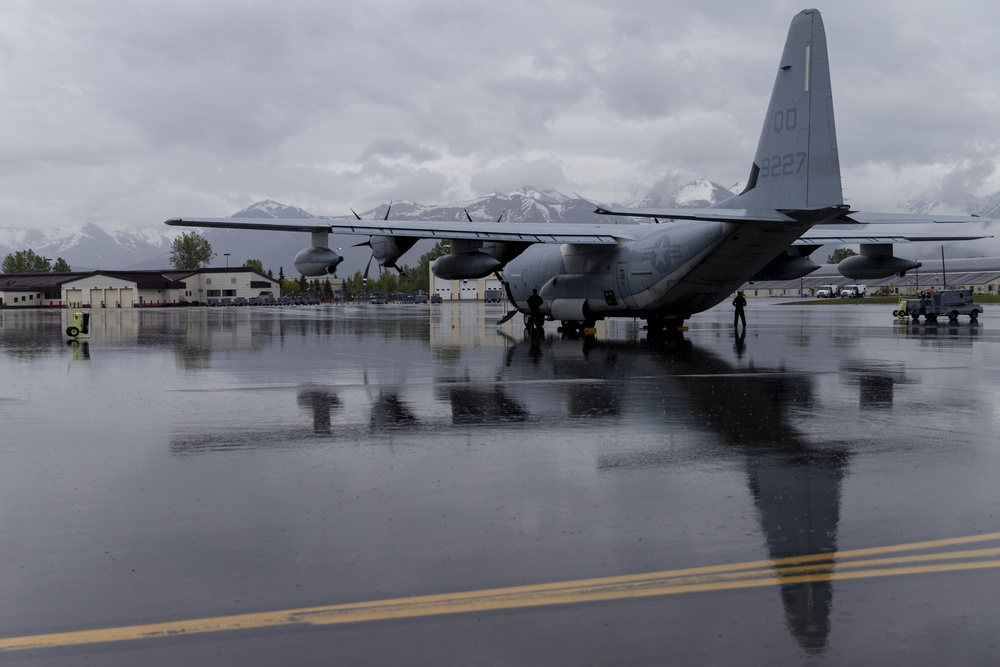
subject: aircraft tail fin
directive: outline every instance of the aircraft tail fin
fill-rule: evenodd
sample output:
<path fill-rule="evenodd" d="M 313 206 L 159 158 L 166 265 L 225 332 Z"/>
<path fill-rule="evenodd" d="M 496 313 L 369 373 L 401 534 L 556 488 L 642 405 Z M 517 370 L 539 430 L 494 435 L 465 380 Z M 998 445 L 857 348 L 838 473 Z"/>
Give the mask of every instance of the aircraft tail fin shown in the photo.
<path fill-rule="evenodd" d="M 821 16 L 817 9 L 803 10 L 792 19 L 747 186 L 737 198 L 739 208 L 754 209 L 811 209 L 843 205 L 838 151 L 835 128 L 829 64 L 825 32 Z"/>

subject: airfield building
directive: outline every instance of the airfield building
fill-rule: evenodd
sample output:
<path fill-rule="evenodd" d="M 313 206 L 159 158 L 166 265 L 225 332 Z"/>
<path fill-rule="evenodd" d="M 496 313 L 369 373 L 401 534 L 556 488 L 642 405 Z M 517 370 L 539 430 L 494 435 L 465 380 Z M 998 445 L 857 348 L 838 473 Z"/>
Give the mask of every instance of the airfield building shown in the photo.
<path fill-rule="evenodd" d="M 104 271 L 53 273 L 0 274 L 0 308 L 61 307 L 120 308 L 173 306 L 208 303 L 210 299 L 230 299 L 259 297 L 263 295 L 280 296 L 280 282 L 246 267 L 208 268 L 194 270 L 138 271 Z"/>

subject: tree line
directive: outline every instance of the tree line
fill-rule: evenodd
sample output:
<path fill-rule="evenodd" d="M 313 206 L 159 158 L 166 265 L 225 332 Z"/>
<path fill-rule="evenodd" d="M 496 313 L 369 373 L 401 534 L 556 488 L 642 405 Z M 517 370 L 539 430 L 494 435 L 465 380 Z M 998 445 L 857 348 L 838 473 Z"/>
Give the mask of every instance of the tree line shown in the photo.
<path fill-rule="evenodd" d="M 360 271 L 344 280 L 344 292 L 349 296 L 360 294 L 429 291 L 429 265 L 435 259 L 449 251 L 446 242 L 438 242 L 431 250 L 420 257 L 416 266 L 403 265 L 400 273 L 376 271 L 376 275 L 368 277 Z M 209 241 L 196 232 L 186 232 L 172 240 L 169 261 L 174 270 L 195 270 L 209 266 L 213 258 L 217 257 Z M 29 249 L 7 254 L 2 264 L 2 272 L 11 274 L 26 273 L 62 273 L 72 271 L 70 266 L 61 256 L 53 262 Z M 324 279 L 310 280 L 303 276 L 296 279 L 286 278 L 283 267 L 279 267 L 279 280 L 282 292 L 331 292 L 330 283 Z M 274 279 L 270 269 L 265 272 L 262 262 L 258 259 L 247 259 L 242 266 Z"/>
<path fill-rule="evenodd" d="M 19 273 L 48 273 L 52 272 L 61 273 L 72 271 L 70 265 L 61 257 L 56 258 L 54 263 L 48 258 L 42 257 L 30 249 L 13 252 L 7 255 L 2 262 L 2 272 L 14 274 Z"/>

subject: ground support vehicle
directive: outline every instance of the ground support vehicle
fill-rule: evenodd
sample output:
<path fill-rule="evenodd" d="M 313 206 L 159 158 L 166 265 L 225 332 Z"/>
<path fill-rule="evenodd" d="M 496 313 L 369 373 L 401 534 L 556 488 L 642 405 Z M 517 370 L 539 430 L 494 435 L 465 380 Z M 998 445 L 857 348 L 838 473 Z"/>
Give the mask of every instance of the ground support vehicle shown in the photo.
<path fill-rule="evenodd" d="M 867 292 L 867 285 L 861 284 L 850 284 L 845 286 L 840 290 L 839 295 L 842 298 L 863 298 Z"/>
<path fill-rule="evenodd" d="M 72 339 L 76 339 L 81 337 L 85 338 L 89 337 L 89 329 L 90 313 L 83 311 L 73 311 L 71 315 L 71 323 L 66 330 L 66 335 Z"/>
<path fill-rule="evenodd" d="M 894 317 L 900 318 L 904 318 L 908 316 L 907 309 L 907 298 L 901 298 L 898 302 L 898 307 L 892 313 Z"/>
<path fill-rule="evenodd" d="M 952 322 L 957 321 L 960 315 L 968 315 L 972 321 L 976 321 L 983 310 L 983 306 L 973 302 L 973 292 L 969 289 L 943 290 L 922 293 L 918 299 L 910 299 L 906 300 L 904 309 L 901 301 L 901 308 L 893 312 L 898 317 L 910 316 L 915 323 L 922 315 L 927 322 L 935 322 L 939 316 L 945 316 Z"/>

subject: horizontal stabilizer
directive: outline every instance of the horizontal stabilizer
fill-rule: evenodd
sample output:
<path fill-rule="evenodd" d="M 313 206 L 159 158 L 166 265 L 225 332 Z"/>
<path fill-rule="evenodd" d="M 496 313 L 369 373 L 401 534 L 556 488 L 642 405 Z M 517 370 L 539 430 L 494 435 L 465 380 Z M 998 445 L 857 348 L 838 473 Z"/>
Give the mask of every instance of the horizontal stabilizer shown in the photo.
<path fill-rule="evenodd" d="M 993 237 L 986 234 L 969 234 L 938 232 L 902 232 L 898 234 L 870 233 L 868 229 L 862 228 L 852 230 L 823 228 L 819 229 L 813 228 L 798 239 L 793 245 L 810 245 L 817 246 L 827 244 L 887 244 L 917 242 L 949 242 L 974 240 Z"/>
<path fill-rule="evenodd" d="M 989 222 L 990 220 L 974 215 L 961 216 L 957 215 L 937 215 L 929 214 L 925 215 L 917 214 L 870 212 L 853 212 L 843 217 L 837 222 L 855 222 L 861 224 L 913 224 L 936 223 L 958 223 Z"/>

